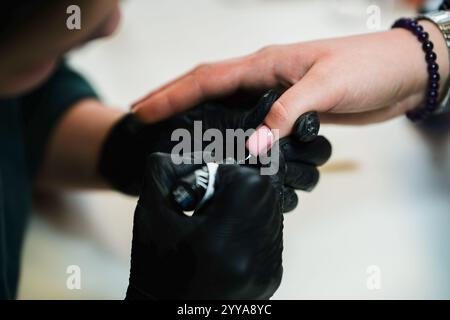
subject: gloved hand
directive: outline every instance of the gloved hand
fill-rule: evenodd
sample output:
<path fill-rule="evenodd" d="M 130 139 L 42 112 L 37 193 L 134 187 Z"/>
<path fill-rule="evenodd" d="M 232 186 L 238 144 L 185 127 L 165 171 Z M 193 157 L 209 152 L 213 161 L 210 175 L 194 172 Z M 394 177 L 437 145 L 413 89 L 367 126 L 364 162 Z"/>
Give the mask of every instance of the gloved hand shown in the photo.
<path fill-rule="evenodd" d="M 320 174 L 317 167 L 322 165 L 331 157 L 331 145 L 325 137 L 319 136 L 311 141 L 305 142 L 295 136 L 290 136 L 279 140 L 279 157 L 274 158 L 279 161 L 279 167 L 278 172 L 274 175 L 270 175 L 269 177 L 273 185 L 279 194 L 280 207 L 282 212 L 286 213 L 295 209 L 298 203 L 298 197 L 295 190 L 299 190 L 308 192 L 312 191 L 319 181 Z"/>
<path fill-rule="evenodd" d="M 194 138 L 194 121 L 202 121 L 202 133 L 211 128 L 218 129 L 223 133 L 227 129 L 256 129 L 261 123 L 280 94 L 279 90 L 271 90 L 258 100 L 257 95 L 243 94 L 236 94 L 220 101 L 205 103 L 169 119 L 155 124 L 145 124 L 130 114 L 126 116 L 114 126 L 104 144 L 99 165 L 99 170 L 102 176 L 116 189 L 131 195 L 139 195 L 144 169 L 146 156 L 154 152 L 163 152 L 170 153 L 177 142 L 171 140 L 171 134 L 175 129 L 184 128 L 191 132 Z M 318 131 L 319 121 L 314 113 L 303 115 L 297 122 L 292 136 L 279 142 L 282 152 L 289 151 L 280 161 L 282 169 L 274 179 L 278 184 L 279 189 L 282 195 L 279 200 L 286 204 L 283 210 L 288 211 L 294 209 L 298 199 L 293 189 L 310 191 L 317 183 L 319 176 L 316 166 L 324 163 L 331 156 L 331 146 L 325 138 L 319 137 L 315 140 Z M 285 178 L 284 172 L 290 173 Z M 205 144 L 200 144 L 203 149 Z"/>
<path fill-rule="evenodd" d="M 131 299 L 269 299 L 279 286 L 282 275 L 282 240 L 283 218 L 278 205 L 278 195 L 268 177 L 259 175 L 255 169 L 237 165 L 219 165 L 216 177 L 214 196 L 191 217 L 184 215 L 171 199 L 171 192 L 179 179 L 199 168 L 202 165 L 174 165 L 170 155 L 158 153 L 148 156 L 143 188 L 135 213 L 134 220 L 130 278 L 126 298 Z"/>
<path fill-rule="evenodd" d="M 251 128 L 255 129 L 262 121 L 269 111 L 274 99 L 274 92 L 262 98 L 260 102 L 254 96 L 238 94 L 233 96 L 225 101 L 219 101 L 204 103 L 190 110 L 181 113 L 169 119 L 153 124 L 143 123 L 132 114 L 126 115 L 112 128 L 103 145 L 99 165 L 99 172 L 115 189 L 130 195 L 139 196 L 146 156 L 155 152 L 171 153 L 173 148 L 178 142 L 171 140 L 172 132 L 177 129 L 185 129 L 189 131 L 193 139 L 197 138 L 194 134 L 194 121 L 201 121 L 202 126 L 200 134 L 211 128 L 218 129 L 224 133 L 227 128 L 232 129 L 241 128 L 245 130 Z M 190 152 L 201 151 L 204 147 L 204 141 L 200 141 L 200 149 L 194 149 Z M 248 110 L 249 105 L 254 106 L 252 110 Z"/>

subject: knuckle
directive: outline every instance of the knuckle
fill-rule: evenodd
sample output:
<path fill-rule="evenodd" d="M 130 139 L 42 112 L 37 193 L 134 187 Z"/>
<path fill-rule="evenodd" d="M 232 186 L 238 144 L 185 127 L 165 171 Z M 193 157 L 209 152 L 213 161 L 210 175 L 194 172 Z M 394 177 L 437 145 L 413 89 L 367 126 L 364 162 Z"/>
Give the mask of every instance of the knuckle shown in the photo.
<path fill-rule="evenodd" d="M 217 65 L 211 64 L 201 64 L 194 69 L 190 76 L 190 79 L 192 84 L 195 89 L 197 89 L 200 95 L 204 95 L 208 92 L 210 87 L 209 82 L 209 78 L 214 77 L 216 66 Z"/>
<path fill-rule="evenodd" d="M 286 105 L 281 99 L 278 99 L 273 105 L 268 117 L 267 122 L 271 122 L 267 124 L 269 124 L 270 128 L 275 129 L 280 129 L 279 126 L 289 123 L 290 119 L 288 107 Z"/>
<path fill-rule="evenodd" d="M 278 50 L 276 49 L 280 46 L 278 45 L 270 45 L 262 48 L 258 51 L 257 52 L 258 54 L 263 55 L 270 55 L 274 53 L 274 52 Z"/>
<path fill-rule="evenodd" d="M 164 108 L 171 112 L 173 112 L 173 106 L 174 104 L 173 99 L 171 94 L 168 94 L 164 95 L 160 98 L 163 103 L 160 104 L 160 106 L 164 106 L 159 108 Z"/>
<path fill-rule="evenodd" d="M 209 72 L 213 67 L 211 64 L 207 63 L 202 63 L 204 64 L 200 64 L 193 69 L 192 74 L 195 76 L 201 76 Z"/>
<path fill-rule="evenodd" d="M 309 72 L 309 77 L 313 78 L 318 81 L 325 81 L 331 78 L 329 76 L 330 70 L 328 67 L 328 66 L 320 64 L 315 64 L 311 70 L 310 74 Z"/>

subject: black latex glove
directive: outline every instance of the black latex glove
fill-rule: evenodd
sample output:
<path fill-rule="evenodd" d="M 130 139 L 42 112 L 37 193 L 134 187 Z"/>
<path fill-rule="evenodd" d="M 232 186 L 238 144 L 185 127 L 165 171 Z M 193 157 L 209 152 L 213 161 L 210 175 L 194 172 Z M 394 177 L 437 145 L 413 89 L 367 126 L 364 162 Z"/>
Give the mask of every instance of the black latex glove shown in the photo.
<path fill-rule="evenodd" d="M 278 205 L 278 195 L 268 177 L 260 175 L 255 169 L 237 165 L 220 165 L 217 172 L 214 196 L 191 217 L 185 216 L 172 201 L 171 192 L 176 182 L 182 177 L 200 167 L 193 165 L 174 165 L 170 155 L 157 153 L 148 157 L 143 188 L 135 213 L 134 220 L 130 278 L 126 299 L 269 299 L 279 286 L 282 275 L 282 240 L 283 218 Z"/>
<path fill-rule="evenodd" d="M 132 114 L 125 115 L 111 130 L 104 143 L 99 164 L 99 172 L 115 189 L 130 195 L 139 195 L 145 163 L 146 156 L 155 152 L 171 153 L 173 148 L 178 142 L 170 140 L 173 130 L 182 128 L 188 130 L 194 139 L 194 121 L 202 121 L 202 133 L 210 128 L 219 129 L 222 133 L 227 129 L 255 129 L 263 120 L 269 111 L 271 106 L 278 96 L 273 90 L 261 98 L 259 102 L 257 97 L 252 95 L 237 94 L 225 100 L 204 103 L 170 118 L 154 124 L 147 124 L 140 121 Z M 207 143 L 202 141 L 201 148 Z"/>
<path fill-rule="evenodd" d="M 332 149 L 328 140 L 321 135 L 308 142 L 304 142 L 296 136 L 290 136 L 279 141 L 279 169 L 276 175 L 269 176 L 275 188 L 279 194 L 279 199 L 282 213 L 285 213 L 294 210 L 298 203 L 298 197 L 295 190 L 299 190 L 308 192 L 313 190 L 319 180 L 320 174 L 317 167 L 322 165 L 330 158 Z"/>
<path fill-rule="evenodd" d="M 104 145 L 99 166 L 100 172 L 105 179 L 111 183 L 114 188 L 130 195 L 138 195 L 141 187 L 145 157 L 154 152 L 161 152 L 170 153 L 177 142 L 171 142 L 171 134 L 175 129 L 184 128 L 191 132 L 191 136 L 195 138 L 193 125 L 194 121 L 202 121 L 202 133 L 207 130 L 213 128 L 225 133 L 226 129 L 255 129 L 261 124 L 280 94 L 280 90 L 270 90 L 258 100 L 255 95 L 245 94 L 236 94 L 220 101 L 204 103 L 169 119 L 155 124 L 145 124 L 139 121 L 132 115 L 127 115 L 112 129 Z M 331 146 L 325 138 L 321 137 L 316 139 L 319 123 L 316 113 L 310 113 L 301 117 L 296 123 L 292 137 L 280 140 L 281 151 L 290 150 L 284 157 L 280 157 L 280 172 L 276 177 L 272 177 L 278 188 L 284 213 L 293 209 L 298 201 L 294 189 L 309 191 L 317 184 L 319 176 L 316 166 L 324 163 L 331 155 Z M 202 142 L 201 148 L 205 147 L 208 142 Z"/>

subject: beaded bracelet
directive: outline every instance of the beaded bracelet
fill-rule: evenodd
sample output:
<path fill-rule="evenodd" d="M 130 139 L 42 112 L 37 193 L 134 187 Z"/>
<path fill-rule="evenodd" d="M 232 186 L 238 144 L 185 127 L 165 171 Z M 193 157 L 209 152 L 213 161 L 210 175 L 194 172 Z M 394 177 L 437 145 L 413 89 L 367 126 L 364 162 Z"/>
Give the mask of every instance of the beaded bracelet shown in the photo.
<path fill-rule="evenodd" d="M 428 86 L 424 105 L 407 113 L 407 117 L 411 120 L 415 122 L 424 120 L 437 111 L 439 106 L 438 102 L 439 92 L 439 82 L 440 80 L 439 67 L 436 61 L 437 60 L 437 56 L 433 49 L 434 47 L 433 43 L 429 40 L 429 34 L 425 32 L 422 26 L 417 23 L 417 21 L 409 18 L 401 18 L 393 24 L 392 28 L 403 28 L 408 30 L 413 33 L 422 44 L 422 48 L 425 54 L 425 59 L 427 64 L 428 74 Z"/>

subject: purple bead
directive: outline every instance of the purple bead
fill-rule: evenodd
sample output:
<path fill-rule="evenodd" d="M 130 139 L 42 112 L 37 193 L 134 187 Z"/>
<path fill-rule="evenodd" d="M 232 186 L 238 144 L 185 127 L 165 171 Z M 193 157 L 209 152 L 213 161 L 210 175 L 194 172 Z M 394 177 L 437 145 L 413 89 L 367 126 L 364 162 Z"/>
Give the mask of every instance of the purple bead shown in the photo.
<path fill-rule="evenodd" d="M 427 41 L 423 43 L 423 47 L 422 45 L 424 51 L 427 52 L 431 52 L 433 50 L 434 46 L 432 42 L 428 41 Z"/>
<path fill-rule="evenodd" d="M 435 73 L 430 73 L 429 77 L 431 81 L 438 81 L 440 80 L 440 76 L 438 72 L 433 72 Z"/>
<path fill-rule="evenodd" d="M 408 19 L 407 23 L 410 27 L 414 28 L 418 25 L 417 22 L 411 19 Z"/>
<path fill-rule="evenodd" d="M 428 97 L 426 101 L 426 104 L 429 105 L 433 105 L 433 106 L 437 104 L 437 98 Z"/>
<path fill-rule="evenodd" d="M 394 23 L 393 28 L 401 27 L 406 26 L 408 25 L 408 21 L 411 19 L 406 18 L 402 18 L 398 20 Z"/>
<path fill-rule="evenodd" d="M 397 27 L 408 29 L 410 30 L 415 28 L 417 25 L 417 24 L 414 20 L 407 18 L 403 18 L 396 21 L 393 27 Z"/>
<path fill-rule="evenodd" d="M 430 90 L 437 89 L 439 89 L 439 82 L 433 82 L 435 81 L 431 82 L 430 82 L 428 87 L 429 87 Z"/>
<path fill-rule="evenodd" d="M 430 35 L 426 32 L 422 32 L 420 33 L 419 33 L 418 37 L 419 41 L 424 42 L 428 40 L 429 36 Z"/>
<path fill-rule="evenodd" d="M 435 111 L 437 108 L 436 104 L 432 105 L 427 105 L 425 109 L 431 113 Z"/>
<path fill-rule="evenodd" d="M 414 29 L 414 33 L 417 35 L 418 35 L 423 32 L 424 29 L 423 28 L 421 25 L 417 25 Z"/>
<path fill-rule="evenodd" d="M 436 54 L 433 50 L 435 45 L 429 40 L 429 34 L 425 32 L 423 26 L 419 25 L 416 21 L 407 18 L 403 18 L 396 21 L 393 27 L 398 27 L 406 29 L 413 33 L 422 44 L 422 48 L 425 54 L 425 59 L 427 63 L 427 68 L 429 77 L 425 103 L 422 107 L 407 112 L 407 117 L 414 121 L 418 121 L 423 120 L 428 117 L 436 111 L 438 107 L 438 101 L 440 85 L 439 84 L 440 80 L 439 67 L 438 63 L 436 62 L 437 58 Z"/>
<path fill-rule="evenodd" d="M 408 29 L 409 27 L 404 23 L 398 23 L 394 25 L 393 28 L 401 28 Z"/>
<path fill-rule="evenodd" d="M 438 96 L 438 90 L 430 90 L 427 95 L 429 98 L 437 98 Z"/>
<path fill-rule="evenodd" d="M 433 62 L 435 62 L 437 58 L 436 54 L 433 52 L 427 52 L 425 56 L 426 61 L 430 63 Z"/>
<path fill-rule="evenodd" d="M 435 72 L 437 72 L 439 69 L 439 67 L 437 63 L 430 63 L 432 64 L 428 64 L 428 70 L 430 73 Z"/>

